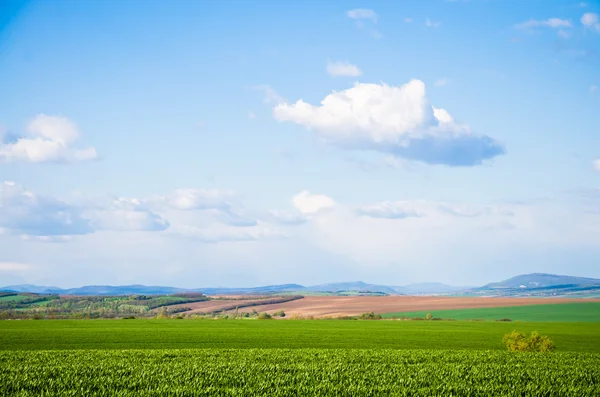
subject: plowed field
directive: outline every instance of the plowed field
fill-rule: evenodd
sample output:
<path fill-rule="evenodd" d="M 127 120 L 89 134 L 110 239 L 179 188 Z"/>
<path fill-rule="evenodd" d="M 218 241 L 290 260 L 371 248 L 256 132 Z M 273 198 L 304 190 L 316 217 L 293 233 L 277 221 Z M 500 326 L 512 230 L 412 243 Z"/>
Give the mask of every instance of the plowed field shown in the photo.
<path fill-rule="evenodd" d="M 240 310 L 272 313 L 283 309 L 288 317 L 295 314 L 305 316 L 323 317 L 352 316 L 367 312 L 384 313 L 455 309 L 483 308 L 545 304 L 575 302 L 582 302 L 582 299 L 572 298 L 521 298 L 485 297 L 445 297 L 425 296 L 421 297 L 413 296 L 384 296 L 378 297 L 364 296 L 341 297 L 337 296 L 312 296 L 297 300 L 278 304 L 262 305 Z M 587 299 L 584 301 L 600 301 L 600 299 Z M 198 302 L 204 304 L 211 302 Z"/>

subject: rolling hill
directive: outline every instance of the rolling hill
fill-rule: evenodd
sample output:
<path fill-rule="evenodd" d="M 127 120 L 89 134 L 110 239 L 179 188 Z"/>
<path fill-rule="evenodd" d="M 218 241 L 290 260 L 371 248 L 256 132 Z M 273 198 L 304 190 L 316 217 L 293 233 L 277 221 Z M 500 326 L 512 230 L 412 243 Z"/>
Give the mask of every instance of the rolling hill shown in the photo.
<path fill-rule="evenodd" d="M 186 292 L 201 292 L 207 295 L 230 294 L 255 294 L 310 293 L 341 294 L 350 292 L 361 293 L 371 293 L 393 295 L 453 295 L 476 296 L 600 296 L 600 279 L 541 273 L 533 273 L 516 276 L 503 281 L 488 284 L 475 288 L 450 286 L 442 283 L 422 283 L 403 286 L 390 286 L 367 283 L 360 281 L 333 283 L 310 286 L 295 284 L 270 285 L 255 287 L 213 287 L 189 289 L 165 286 L 126 285 L 122 286 L 95 285 L 64 289 L 53 287 L 32 285 L 28 284 L 7 286 L 0 289 L 0 291 L 7 291 L 37 293 L 49 293 L 69 295 L 132 295 L 136 294 L 151 295 L 165 295 Z"/>

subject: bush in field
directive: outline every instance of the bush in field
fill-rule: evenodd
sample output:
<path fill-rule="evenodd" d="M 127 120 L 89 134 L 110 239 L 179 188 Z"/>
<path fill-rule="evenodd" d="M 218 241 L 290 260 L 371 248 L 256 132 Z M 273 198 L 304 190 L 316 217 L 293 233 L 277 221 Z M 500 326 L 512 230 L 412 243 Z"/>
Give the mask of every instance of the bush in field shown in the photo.
<path fill-rule="evenodd" d="M 549 352 L 555 349 L 554 343 L 548 336 L 540 335 L 537 331 L 533 331 L 528 338 L 525 333 L 513 331 L 511 333 L 505 334 L 502 340 L 509 351 L 536 352 Z"/>
<path fill-rule="evenodd" d="M 282 318 L 286 316 L 285 312 L 283 310 L 279 310 L 281 311 L 278 311 L 274 313 L 273 314 L 274 317 L 282 317 Z"/>
<path fill-rule="evenodd" d="M 368 312 L 360 315 L 358 318 L 362 320 L 378 320 L 382 319 L 382 316 L 373 312 Z"/>
<path fill-rule="evenodd" d="M 263 312 L 258 315 L 258 319 L 261 320 L 272 319 L 272 316 L 269 314 L 265 312 Z"/>
<path fill-rule="evenodd" d="M 433 318 L 431 313 L 427 313 L 425 318 L 427 319 L 425 320 L 431 320 Z"/>

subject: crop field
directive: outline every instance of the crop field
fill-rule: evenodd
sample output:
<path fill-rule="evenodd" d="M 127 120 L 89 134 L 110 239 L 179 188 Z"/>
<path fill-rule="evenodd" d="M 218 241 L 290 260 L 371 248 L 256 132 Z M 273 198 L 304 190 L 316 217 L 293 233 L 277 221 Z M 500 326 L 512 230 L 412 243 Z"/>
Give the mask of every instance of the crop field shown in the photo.
<path fill-rule="evenodd" d="M 267 349 L 233 350 L 208 349 L 204 350 L 157 350 L 0 352 L 0 395 L 34 396 L 49 395 L 108 396 L 117 393 L 121 396 L 246 396 L 250 395 L 265 396 L 321 395 L 336 396 L 447 396 L 456 395 L 483 396 L 499 395 L 510 396 L 600 396 L 600 355 L 589 354 L 559 353 L 548 355 L 482 351 L 390 350 L 301 349 L 297 350 Z"/>
<path fill-rule="evenodd" d="M 341 396 L 495 396 L 600 396 L 600 323 L 563 323 L 435 321 L 281 320 L 138 319 L 132 320 L 0 320 L 0 395 L 5 396 L 248 396 L 310 396 L 314 395 Z M 501 342 L 502 335 L 514 329 L 526 332 L 537 330 L 552 337 L 558 350 L 551 354 L 507 352 Z"/>
<path fill-rule="evenodd" d="M 126 320 L 22 320 L 0 321 L 0 350 L 104 349 L 123 349 L 248 348 L 271 348 L 416 349 L 504 350 L 501 340 L 503 335 L 515 329 L 525 332 L 536 330 L 551 337 L 556 343 L 559 351 L 590 352 L 600 353 L 600 323 L 520 323 L 447 321 L 400 321 L 320 320 L 214 320 L 196 319 L 190 320 L 158 319 L 150 320 L 146 319 Z"/>
<path fill-rule="evenodd" d="M 420 311 L 389 313 L 382 314 L 383 318 L 399 317 L 404 316 L 408 318 L 414 318 L 418 317 L 423 318 L 429 313 L 434 317 L 445 319 L 466 320 L 491 320 L 510 319 L 514 321 L 559 322 L 600 322 L 600 302 L 581 302 L 577 303 L 570 303 L 520 306 L 466 309 Z"/>
<path fill-rule="evenodd" d="M 545 297 L 541 298 L 519 297 L 461 297 L 439 296 L 308 296 L 300 299 L 274 304 L 269 304 L 252 307 L 257 311 L 272 313 L 283 310 L 288 317 L 293 315 L 312 316 L 316 318 L 346 316 L 355 316 L 366 312 L 385 313 L 393 313 L 423 311 L 481 308 L 572 303 L 582 302 L 581 298 L 553 298 Z M 600 299 L 589 299 L 590 302 L 596 302 L 600 303 Z"/>

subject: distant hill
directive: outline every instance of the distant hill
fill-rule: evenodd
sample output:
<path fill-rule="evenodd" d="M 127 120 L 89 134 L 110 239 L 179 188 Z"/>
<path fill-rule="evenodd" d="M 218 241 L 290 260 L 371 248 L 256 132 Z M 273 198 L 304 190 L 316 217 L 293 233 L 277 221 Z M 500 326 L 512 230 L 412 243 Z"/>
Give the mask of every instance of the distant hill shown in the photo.
<path fill-rule="evenodd" d="M 167 286 L 128 285 L 124 286 L 93 285 L 76 288 L 63 289 L 55 287 L 30 285 L 31 284 L 5 286 L 0 291 L 26 292 L 33 293 L 51 293 L 67 295 L 98 295 L 102 296 L 115 295 L 164 295 L 187 292 L 201 292 L 207 295 L 244 294 L 253 294 L 258 295 L 294 293 L 318 293 L 344 295 L 363 294 L 411 295 L 435 295 L 500 296 L 600 296 L 600 279 L 540 273 L 533 273 L 517 276 L 500 282 L 490 283 L 481 287 L 457 287 L 435 282 L 412 284 L 404 286 L 390 286 L 367 283 L 360 281 L 333 283 L 310 286 L 295 284 L 270 285 L 255 287 L 214 287 L 187 289 Z"/>
<path fill-rule="evenodd" d="M 302 290 L 305 287 L 297 284 L 286 284 L 282 285 L 265 286 L 250 288 L 206 288 L 188 289 L 166 286 L 127 285 L 123 286 L 95 285 L 85 286 L 77 288 L 62 289 L 57 287 L 52 287 L 29 285 L 18 285 L 8 286 L 0 288 L 1 291 L 7 291 L 37 293 L 48 293 L 65 295 L 106 296 L 131 295 L 166 295 L 187 292 L 201 292 L 208 295 L 223 294 L 268 294 Z"/>
<path fill-rule="evenodd" d="M 248 288 L 199 288 L 195 290 L 203 293 L 207 295 L 228 294 L 262 294 L 279 293 L 297 291 L 302 291 L 307 287 L 297 284 L 283 284 L 281 285 L 273 285 L 256 287 Z"/>
<path fill-rule="evenodd" d="M 444 293 L 451 293 L 465 291 L 474 287 L 462 287 L 452 286 L 441 283 L 418 283 L 416 284 L 412 284 L 402 287 L 398 287 L 408 294 L 421 294 Z"/>
<path fill-rule="evenodd" d="M 387 294 L 396 295 L 400 294 L 397 290 L 392 287 L 380 285 L 370 284 L 365 283 L 361 281 L 355 281 L 353 282 L 348 282 L 325 284 L 308 287 L 306 287 L 301 291 L 314 292 L 331 292 L 333 293 L 345 291 L 362 291 L 386 293 Z"/>
<path fill-rule="evenodd" d="M 46 293 L 50 290 L 57 290 L 61 288 L 50 286 L 40 286 L 29 284 L 23 284 L 21 285 L 12 285 L 0 288 L 1 291 L 19 292 L 34 293 Z"/>
<path fill-rule="evenodd" d="M 530 288 L 540 288 L 565 285 L 571 285 L 586 286 L 600 284 L 600 279 L 589 278 L 560 275 L 541 273 L 533 273 L 516 276 L 500 282 L 490 283 L 480 288 L 485 289 L 502 289 L 519 288 L 523 289 Z"/>

